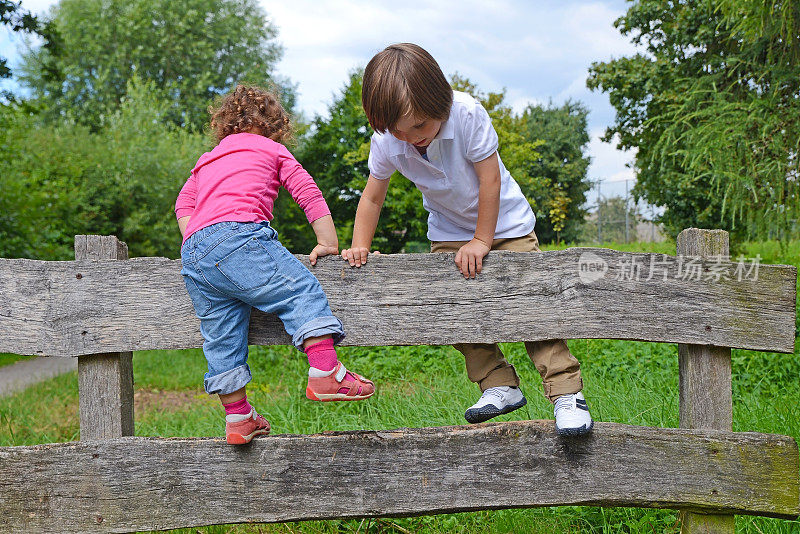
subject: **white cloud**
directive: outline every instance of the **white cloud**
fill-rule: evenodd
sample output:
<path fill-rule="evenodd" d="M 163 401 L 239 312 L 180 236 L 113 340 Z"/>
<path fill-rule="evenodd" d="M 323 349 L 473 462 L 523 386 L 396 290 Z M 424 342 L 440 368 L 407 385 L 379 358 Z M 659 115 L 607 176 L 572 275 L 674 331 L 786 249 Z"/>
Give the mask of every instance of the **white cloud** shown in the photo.
<path fill-rule="evenodd" d="M 22 0 L 22 8 L 34 14 L 42 14 L 48 11 L 51 6 L 57 3 L 56 1 L 52 0 Z"/>
<path fill-rule="evenodd" d="M 610 182 L 621 182 L 627 180 L 635 180 L 635 174 L 633 170 L 626 166 L 634 160 L 636 154 L 635 150 L 622 151 L 616 148 L 618 140 L 617 136 L 609 143 L 603 142 L 600 138 L 605 134 L 604 129 L 591 129 L 588 152 L 592 159 L 588 174 L 592 180 L 602 180 Z"/>
<path fill-rule="evenodd" d="M 0 27 L 0 57 L 7 58 L 12 55 L 16 53 L 16 46 L 13 41 L 12 32 L 4 27 Z"/>
<path fill-rule="evenodd" d="M 371 57 L 390 43 L 404 41 L 416 42 L 427 49 L 437 60 L 447 75 L 457 71 L 486 91 L 507 90 L 507 101 L 518 112 L 530 103 L 545 103 L 551 99 L 557 105 L 569 98 L 580 100 L 590 109 L 589 123 L 593 139 L 588 149 L 595 162 L 589 170 L 591 179 L 620 179 L 634 174 L 623 165 L 633 157 L 598 141 L 596 132 L 601 131 L 613 120 L 613 110 L 604 94 L 590 92 L 585 85 L 590 63 L 633 52 L 634 48 L 611 24 L 628 8 L 623 0 L 579 0 L 530 2 L 506 0 L 493 2 L 444 0 L 436 3 L 408 0 L 401 4 L 392 1 L 340 0 L 297 0 L 282 2 L 262 0 L 262 4 L 280 31 L 279 38 L 285 46 L 285 53 L 278 70 L 299 84 L 299 106 L 308 115 L 325 114 L 335 92 L 340 91 L 352 69 L 366 64 Z"/>
<path fill-rule="evenodd" d="M 576 98 L 580 99 L 586 96 L 589 92 L 586 86 L 587 73 L 583 72 L 576 78 L 556 96 L 556 100 L 565 100 L 571 98 L 575 99 Z"/>
<path fill-rule="evenodd" d="M 568 98 L 581 100 L 590 109 L 589 122 L 592 138 L 588 150 L 594 161 L 588 173 L 592 179 L 620 179 L 634 175 L 624 164 L 634 157 L 596 139 L 615 115 L 605 94 L 588 92 L 585 81 L 590 63 L 633 53 L 635 47 L 611 25 L 629 6 L 625 0 L 541 0 L 534 2 L 522 0 L 440 0 L 436 2 L 410 0 L 400 3 L 393 0 L 261 0 L 262 5 L 277 28 L 285 51 L 277 70 L 299 85 L 298 107 L 309 117 L 325 113 L 334 96 L 345 84 L 351 69 L 364 66 L 373 55 L 392 42 L 411 41 L 425 47 L 438 61 L 447 75 L 456 71 L 469 78 L 485 91 L 507 90 L 507 101 L 518 112 L 530 103 L 545 103 L 551 99 L 558 105 Z M 41 15 L 55 4 L 55 0 L 25 0 L 23 7 Z M 4 37 L 0 30 L 0 54 L 15 61 L 17 44 Z"/>
<path fill-rule="evenodd" d="M 618 6 L 612 6 L 607 3 L 595 2 L 589 2 L 571 9 L 568 19 L 565 25 L 569 36 L 578 40 L 582 46 L 593 50 L 602 51 L 609 55 L 631 54 L 635 49 L 629 41 L 621 37 L 617 29 L 613 28 L 613 22 L 625 12 Z M 599 57 L 595 59 L 605 59 Z"/>

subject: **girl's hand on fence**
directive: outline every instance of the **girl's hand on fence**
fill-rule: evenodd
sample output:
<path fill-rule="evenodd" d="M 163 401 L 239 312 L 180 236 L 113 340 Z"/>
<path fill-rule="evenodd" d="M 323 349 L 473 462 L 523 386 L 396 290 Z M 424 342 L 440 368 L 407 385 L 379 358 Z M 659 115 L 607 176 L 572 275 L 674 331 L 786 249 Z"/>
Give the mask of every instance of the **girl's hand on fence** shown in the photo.
<path fill-rule="evenodd" d="M 354 247 L 342 250 L 341 255 L 344 260 L 349 262 L 352 267 L 359 267 L 367 262 L 367 258 L 370 253 L 369 249 L 364 247 Z M 374 251 L 373 254 L 380 254 L 379 251 Z"/>
<path fill-rule="evenodd" d="M 484 242 L 477 239 L 473 239 L 461 247 L 456 254 L 455 258 L 455 262 L 464 278 L 475 278 L 482 270 L 482 259 L 489 253 L 490 249 Z"/>
<path fill-rule="evenodd" d="M 333 255 L 338 254 L 338 247 L 329 245 L 317 244 L 311 252 L 309 256 L 310 265 L 314 266 L 316 264 L 317 258 L 329 255 Z"/>

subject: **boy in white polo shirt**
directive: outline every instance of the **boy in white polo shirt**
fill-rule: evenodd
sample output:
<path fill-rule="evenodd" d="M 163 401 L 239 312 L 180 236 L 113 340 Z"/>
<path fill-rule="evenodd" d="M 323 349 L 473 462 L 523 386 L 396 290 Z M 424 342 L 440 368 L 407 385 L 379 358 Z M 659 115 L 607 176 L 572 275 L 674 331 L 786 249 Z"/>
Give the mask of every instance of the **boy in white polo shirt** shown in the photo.
<path fill-rule="evenodd" d="M 396 170 L 412 181 L 423 194 L 423 206 L 428 212 L 428 236 L 432 244 L 432 252 L 456 252 L 455 261 L 463 277 L 474 278 L 482 269 L 482 260 L 490 250 L 539 251 L 534 229 L 535 217 L 526 198 L 499 158 L 497 135 L 484 108 L 468 94 L 453 91 L 435 60 L 418 45 L 403 43 L 390 46 L 375 56 L 366 67 L 363 80 L 362 103 L 373 130 L 368 163 L 370 174 L 356 212 L 351 248 L 342 251 L 342 257 L 357 268 L 366 263 L 391 174 Z M 579 362 L 572 355 L 563 339 L 524 343 L 529 355 L 542 376 L 545 394 L 555 405 L 556 428 L 561 435 L 578 435 L 590 432 L 593 423 L 583 396 Z M 469 423 L 478 423 L 523 407 L 527 402 L 519 388 L 519 378 L 496 344 L 458 344 L 454 347 L 464 354 L 469 378 L 480 386 L 483 396 L 464 413 Z"/>

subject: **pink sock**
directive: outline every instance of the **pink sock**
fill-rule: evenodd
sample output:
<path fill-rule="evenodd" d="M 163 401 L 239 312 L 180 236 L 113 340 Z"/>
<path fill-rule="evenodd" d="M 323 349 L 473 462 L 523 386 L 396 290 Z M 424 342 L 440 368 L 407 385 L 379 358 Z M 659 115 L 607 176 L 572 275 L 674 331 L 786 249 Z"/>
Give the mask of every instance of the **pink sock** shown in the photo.
<path fill-rule="evenodd" d="M 308 360 L 310 366 L 323 371 L 332 371 L 336 366 L 338 362 L 338 357 L 334 347 L 333 339 L 329 338 L 318 342 L 308 346 L 305 350 Z M 355 380 L 355 377 L 348 371 L 343 379 Z M 348 388 L 341 388 L 338 392 L 346 392 Z"/>
<path fill-rule="evenodd" d="M 338 359 L 333 340 L 334 339 L 330 338 L 318 342 L 308 346 L 305 350 L 308 360 L 310 366 L 323 371 L 328 371 L 333 370 L 336 366 Z"/>
<path fill-rule="evenodd" d="M 247 395 L 241 400 L 226 404 L 223 404 L 224 410 L 225 408 L 226 415 L 236 414 L 243 415 L 247 415 L 251 413 L 252 407 L 247 400 Z"/>

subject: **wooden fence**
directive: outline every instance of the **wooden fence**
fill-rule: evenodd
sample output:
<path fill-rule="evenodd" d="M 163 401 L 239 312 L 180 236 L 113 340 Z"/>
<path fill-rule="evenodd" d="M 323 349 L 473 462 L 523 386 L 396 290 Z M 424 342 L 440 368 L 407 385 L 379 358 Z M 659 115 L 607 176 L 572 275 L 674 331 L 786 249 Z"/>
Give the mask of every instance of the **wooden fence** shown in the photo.
<path fill-rule="evenodd" d="M 681 509 L 684 532 L 733 532 L 733 513 L 795 518 L 800 514 L 800 473 L 797 443 L 788 436 L 731 432 L 731 347 L 793 353 L 797 269 L 792 266 L 745 264 L 721 258 L 729 251 L 726 232 L 689 229 L 678 237 L 678 257 L 584 248 L 538 254 L 491 252 L 478 280 L 465 280 L 456 274 L 452 254 L 389 255 L 372 258 L 362 269 L 353 269 L 336 258 L 322 258 L 314 270 L 348 333 L 345 345 L 437 344 L 587 338 L 607 338 L 679 343 L 680 430 L 599 423 L 587 438 L 558 438 L 551 421 L 495 423 L 462 427 L 269 436 L 242 447 L 230 447 L 221 439 L 133 438 L 133 386 L 131 350 L 200 347 L 199 323 L 183 286 L 178 261 L 156 258 L 127 258 L 127 247 L 112 236 L 76 236 L 76 262 L 0 259 L 0 352 L 79 357 L 81 442 L 22 447 L 0 447 L 0 531 L 118 532 L 232 523 L 354 517 L 395 516 L 500 508 L 583 504 Z M 253 313 L 250 335 L 251 344 L 287 344 L 289 340 L 276 317 Z M 330 480 L 329 462 L 336 462 L 337 480 Z M 246 495 L 225 489 L 247 487 Z"/>

